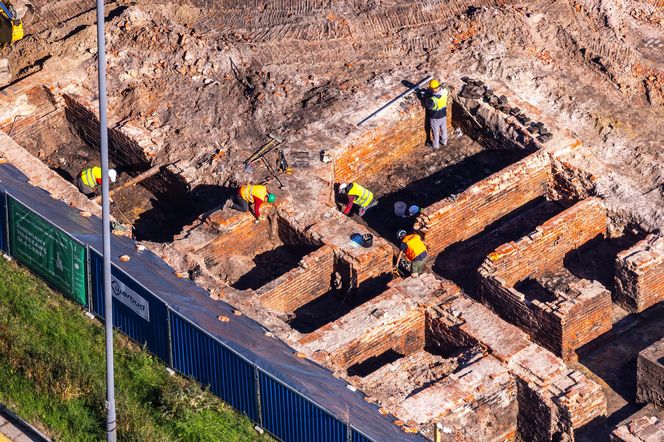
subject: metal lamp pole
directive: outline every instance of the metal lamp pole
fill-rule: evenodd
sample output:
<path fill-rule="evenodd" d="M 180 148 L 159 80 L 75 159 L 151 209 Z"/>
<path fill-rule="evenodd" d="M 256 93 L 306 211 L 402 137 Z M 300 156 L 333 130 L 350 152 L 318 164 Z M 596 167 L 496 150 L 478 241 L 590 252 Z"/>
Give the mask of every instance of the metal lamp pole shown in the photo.
<path fill-rule="evenodd" d="M 106 374 L 107 390 L 107 407 L 106 440 L 110 442 L 115 442 L 117 438 L 116 429 L 116 417 L 114 383 L 113 329 L 112 316 L 111 272 L 110 221 L 108 141 L 107 122 L 106 62 L 105 53 L 105 36 L 104 32 L 105 26 L 104 0 L 96 0 L 97 25 L 98 65 L 99 111 L 102 179 L 102 220 L 103 242 L 103 283 L 105 311 Z"/>

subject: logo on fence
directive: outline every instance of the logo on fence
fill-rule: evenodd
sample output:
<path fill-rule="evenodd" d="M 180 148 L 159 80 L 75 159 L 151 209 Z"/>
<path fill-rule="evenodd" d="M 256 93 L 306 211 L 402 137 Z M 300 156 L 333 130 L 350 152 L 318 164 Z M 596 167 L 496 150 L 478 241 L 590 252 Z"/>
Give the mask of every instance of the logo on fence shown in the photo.
<path fill-rule="evenodd" d="M 137 314 L 149 322 L 149 302 L 134 291 L 113 277 L 111 284 L 112 288 L 112 295 L 120 302 L 128 307 Z"/>

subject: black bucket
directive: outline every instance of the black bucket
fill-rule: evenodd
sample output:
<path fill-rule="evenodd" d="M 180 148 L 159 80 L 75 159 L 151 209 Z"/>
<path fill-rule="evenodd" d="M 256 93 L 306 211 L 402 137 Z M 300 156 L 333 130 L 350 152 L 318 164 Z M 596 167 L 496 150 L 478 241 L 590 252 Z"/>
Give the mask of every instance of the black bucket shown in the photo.
<path fill-rule="evenodd" d="M 372 247 L 373 243 L 373 236 L 371 233 L 367 233 L 367 234 L 362 235 L 362 246 L 366 248 L 368 248 Z"/>

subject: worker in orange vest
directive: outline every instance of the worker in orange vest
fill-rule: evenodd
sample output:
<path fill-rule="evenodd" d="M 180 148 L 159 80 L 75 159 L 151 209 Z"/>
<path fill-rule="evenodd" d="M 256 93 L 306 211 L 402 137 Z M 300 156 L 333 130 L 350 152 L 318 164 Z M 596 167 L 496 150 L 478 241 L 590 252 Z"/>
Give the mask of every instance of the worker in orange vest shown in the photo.
<path fill-rule="evenodd" d="M 397 234 L 399 240 L 401 240 L 400 249 L 396 262 L 398 267 L 402 256 L 405 254 L 406 259 L 411 263 L 410 270 L 411 274 L 416 275 L 420 274 L 424 268 L 427 256 L 427 247 L 419 234 L 414 233 L 407 235 L 405 230 L 400 230 Z"/>
<path fill-rule="evenodd" d="M 230 208 L 243 212 L 248 212 L 250 204 L 253 204 L 253 208 L 254 214 L 257 219 L 260 219 L 260 207 L 264 202 L 273 203 L 277 200 L 274 194 L 268 192 L 267 188 L 263 185 L 245 184 L 240 187 L 237 192 L 232 197 L 233 204 Z"/>
<path fill-rule="evenodd" d="M 102 184 L 102 171 L 101 167 L 95 166 L 93 167 L 89 167 L 83 170 L 77 177 L 76 184 L 80 192 L 81 192 L 87 196 L 95 193 L 97 186 Z M 115 169 L 109 169 L 108 174 L 110 182 L 113 183 L 117 180 L 117 173 Z"/>

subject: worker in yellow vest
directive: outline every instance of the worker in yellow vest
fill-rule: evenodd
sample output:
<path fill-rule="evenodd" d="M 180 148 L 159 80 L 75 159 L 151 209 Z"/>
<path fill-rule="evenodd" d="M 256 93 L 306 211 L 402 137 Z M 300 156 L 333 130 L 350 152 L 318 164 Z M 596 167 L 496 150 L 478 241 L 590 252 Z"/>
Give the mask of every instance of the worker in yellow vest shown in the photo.
<path fill-rule="evenodd" d="M 76 184 L 80 192 L 81 192 L 87 196 L 95 193 L 99 185 L 102 185 L 102 171 L 101 167 L 95 166 L 93 167 L 89 167 L 83 170 L 77 177 Z M 108 173 L 110 182 L 113 183 L 117 180 L 117 173 L 115 169 L 109 169 Z"/>
<path fill-rule="evenodd" d="M 427 140 L 426 145 L 430 146 L 434 149 L 439 149 L 439 144 L 446 146 L 448 141 L 447 126 L 447 105 L 450 92 L 448 88 L 443 85 L 436 79 L 432 79 L 429 84 L 429 88 L 430 96 L 426 99 L 427 117 L 426 127 L 427 133 Z M 432 142 L 429 133 L 429 129 L 434 137 Z"/>
<path fill-rule="evenodd" d="M 277 200 L 274 194 L 268 192 L 267 188 L 263 185 L 245 184 L 240 187 L 237 192 L 232 197 L 233 204 L 231 207 L 236 210 L 243 212 L 248 212 L 250 204 L 253 204 L 253 208 L 254 214 L 257 219 L 260 219 L 260 207 L 264 202 L 273 203 Z"/>
<path fill-rule="evenodd" d="M 419 234 L 414 233 L 407 235 L 405 230 L 400 230 L 397 234 L 399 240 L 401 241 L 400 246 L 400 251 L 397 257 L 396 263 L 397 267 L 401 261 L 401 257 L 405 254 L 406 259 L 410 262 L 410 272 L 414 275 L 420 274 L 424 268 L 427 255 L 427 247 Z"/>
<path fill-rule="evenodd" d="M 363 217 L 367 210 L 377 205 L 378 201 L 375 197 L 373 193 L 360 185 L 356 183 L 341 183 L 339 186 L 339 193 L 347 198 L 347 204 L 342 213 L 349 215 L 354 204 L 358 207 L 358 214 Z"/>

